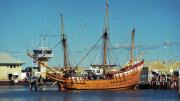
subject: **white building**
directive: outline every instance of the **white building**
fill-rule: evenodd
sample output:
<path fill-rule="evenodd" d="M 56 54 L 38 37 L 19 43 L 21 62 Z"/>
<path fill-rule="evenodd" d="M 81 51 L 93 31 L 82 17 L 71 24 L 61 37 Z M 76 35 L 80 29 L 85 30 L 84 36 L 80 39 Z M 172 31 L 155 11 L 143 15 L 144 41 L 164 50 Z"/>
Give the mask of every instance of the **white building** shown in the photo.
<path fill-rule="evenodd" d="M 21 74 L 22 69 L 22 65 L 26 63 L 21 62 L 21 61 L 14 58 L 8 53 L 4 52 L 1 52 L 0 55 L 0 80 L 20 80 L 24 78 L 21 78 L 22 72 Z"/>

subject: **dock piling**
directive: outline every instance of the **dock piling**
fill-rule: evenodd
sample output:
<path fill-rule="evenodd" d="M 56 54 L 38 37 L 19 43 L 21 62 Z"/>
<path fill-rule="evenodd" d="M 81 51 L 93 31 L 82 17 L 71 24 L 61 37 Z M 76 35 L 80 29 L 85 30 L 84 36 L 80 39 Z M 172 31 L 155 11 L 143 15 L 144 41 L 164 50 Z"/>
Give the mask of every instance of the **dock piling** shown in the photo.
<path fill-rule="evenodd" d="M 180 95 L 180 76 L 179 74 L 178 81 L 178 91 Z"/>

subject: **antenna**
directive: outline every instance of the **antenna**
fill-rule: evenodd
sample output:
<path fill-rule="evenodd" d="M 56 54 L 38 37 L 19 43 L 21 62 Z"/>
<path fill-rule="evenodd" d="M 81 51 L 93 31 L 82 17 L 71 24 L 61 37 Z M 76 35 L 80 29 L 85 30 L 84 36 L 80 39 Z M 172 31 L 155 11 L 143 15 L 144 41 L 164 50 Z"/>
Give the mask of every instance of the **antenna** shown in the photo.
<path fill-rule="evenodd" d="M 29 49 L 28 40 L 26 43 L 26 52 L 29 53 Z"/>
<path fill-rule="evenodd" d="M 42 40 L 42 44 L 41 48 L 45 47 L 44 46 L 44 41 L 43 43 L 44 40 L 42 36 L 41 42 Z"/>

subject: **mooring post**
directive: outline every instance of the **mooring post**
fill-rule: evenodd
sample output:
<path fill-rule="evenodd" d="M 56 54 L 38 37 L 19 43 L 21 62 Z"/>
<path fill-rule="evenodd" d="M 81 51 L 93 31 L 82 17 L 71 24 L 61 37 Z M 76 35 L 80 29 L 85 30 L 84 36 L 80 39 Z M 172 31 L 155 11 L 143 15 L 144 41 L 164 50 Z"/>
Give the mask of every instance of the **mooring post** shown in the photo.
<path fill-rule="evenodd" d="M 179 70 L 178 83 L 178 89 L 180 95 L 180 70 Z"/>
<path fill-rule="evenodd" d="M 178 83 L 179 95 L 180 93 L 180 76 L 178 79 Z"/>
<path fill-rule="evenodd" d="M 64 91 L 65 90 L 63 85 L 61 84 L 57 85 L 59 86 L 59 91 Z"/>

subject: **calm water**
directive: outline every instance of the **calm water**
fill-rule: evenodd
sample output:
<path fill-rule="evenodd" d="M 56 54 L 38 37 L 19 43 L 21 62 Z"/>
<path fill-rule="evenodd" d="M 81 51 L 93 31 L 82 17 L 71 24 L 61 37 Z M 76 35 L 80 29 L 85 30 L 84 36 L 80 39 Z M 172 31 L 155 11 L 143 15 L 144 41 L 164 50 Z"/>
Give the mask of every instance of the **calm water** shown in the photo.
<path fill-rule="evenodd" d="M 53 90 L 47 89 L 43 91 L 39 91 L 35 92 L 36 91 L 30 91 L 27 87 L 21 86 L 0 86 L 0 101 L 180 101 L 177 90 L 123 90 L 125 91 L 109 90 L 104 91 L 102 90 L 97 90 L 85 91 L 81 90 L 65 91 L 58 91 L 54 89 Z"/>

